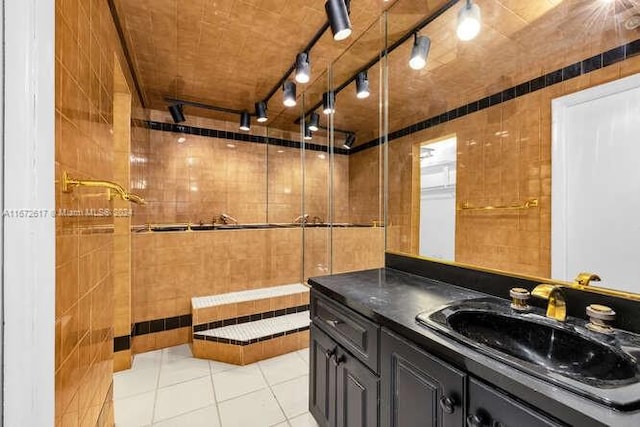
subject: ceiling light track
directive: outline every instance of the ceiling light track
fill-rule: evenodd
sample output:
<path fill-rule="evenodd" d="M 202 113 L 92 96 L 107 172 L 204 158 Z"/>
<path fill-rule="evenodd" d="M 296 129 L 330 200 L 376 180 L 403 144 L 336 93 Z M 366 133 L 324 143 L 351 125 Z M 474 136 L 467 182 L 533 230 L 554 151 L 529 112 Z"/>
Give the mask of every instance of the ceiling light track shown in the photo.
<path fill-rule="evenodd" d="M 421 21 L 412 28 L 402 37 L 382 51 L 368 63 L 357 71 L 355 74 L 340 85 L 333 91 L 334 97 L 357 79 L 359 74 L 367 71 L 379 62 L 384 57 L 388 55 L 408 40 L 415 37 L 416 34 L 457 4 L 461 0 L 451 0 L 446 3 L 438 10 Z M 306 117 L 319 108 L 323 106 L 322 100 L 309 109 L 305 114 Z M 299 123 L 301 119 L 297 119 L 294 123 Z"/>
<path fill-rule="evenodd" d="M 251 118 L 252 114 L 245 110 L 238 110 L 222 107 L 212 105 L 199 102 L 169 97 L 165 97 L 163 100 L 169 104 L 168 109 L 175 123 L 180 123 L 185 121 L 185 117 L 183 111 L 183 106 L 187 105 L 192 107 L 238 115 L 240 118 L 240 124 L 239 129 L 245 131 L 249 131 L 251 126 Z M 257 116 L 259 122 L 261 117 L 259 109 L 254 116 Z M 264 112 L 266 118 L 266 109 Z"/>

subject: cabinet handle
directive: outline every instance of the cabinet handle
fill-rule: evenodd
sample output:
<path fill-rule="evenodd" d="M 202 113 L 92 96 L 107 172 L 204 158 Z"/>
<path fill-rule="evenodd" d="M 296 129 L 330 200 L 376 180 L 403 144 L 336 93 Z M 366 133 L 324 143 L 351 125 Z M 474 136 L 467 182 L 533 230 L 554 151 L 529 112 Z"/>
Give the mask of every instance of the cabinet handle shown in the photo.
<path fill-rule="evenodd" d="M 335 355 L 337 350 L 337 346 L 333 348 L 326 351 L 325 354 L 328 359 L 330 359 Z"/>
<path fill-rule="evenodd" d="M 339 320 L 333 320 L 325 319 L 325 322 L 330 326 L 335 327 L 333 328 L 337 327 L 338 324 L 343 323 Z"/>
<path fill-rule="evenodd" d="M 341 356 L 334 357 L 334 361 L 336 366 L 338 366 L 345 362 L 346 362 L 346 357 L 343 355 L 339 355 Z"/>
<path fill-rule="evenodd" d="M 483 427 L 484 418 L 477 414 L 474 415 L 469 415 L 466 420 L 467 424 L 468 427 Z"/>
<path fill-rule="evenodd" d="M 442 409 L 446 414 L 453 414 L 455 410 L 455 401 L 452 397 L 445 396 L 441 398 L 439 402 Z"/>

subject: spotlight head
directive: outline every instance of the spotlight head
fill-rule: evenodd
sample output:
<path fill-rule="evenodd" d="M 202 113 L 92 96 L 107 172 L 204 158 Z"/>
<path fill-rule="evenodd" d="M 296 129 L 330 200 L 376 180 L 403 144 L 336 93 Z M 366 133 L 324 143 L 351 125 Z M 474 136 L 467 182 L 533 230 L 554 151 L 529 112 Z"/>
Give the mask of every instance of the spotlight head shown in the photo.
<path fill-rule="evenodd" d="M 344 143 L 343 146 L 346 149 L 351 149 L 356 140 L 356 138 L 355 134 L 351 133 L 349 133 L 346 138 Z"/>
<path fill-rule="evenodd" d="M 412 69 L 416 70 L 420 70 L 426 66 L 427 58 L 429 51 L 431 42 L 429 38 L 425 36 L 418 36 L 416 33 L 410 59 L 409 64 Z"/>
<path fill-rule="evenodd" d="M 312 138 L 312 132 L 310 128 L 307 124 L 305 124 L 304 129 L 304 140 L 311 140 Z"/>
<path fill-rule="evenodd" d="M 481 14 L 480 7 L 471 0 L 467 0 L 458 14 L 457 33 L 458 38 L 463 41 L 469 41 L 476 37 L 480 31 L 481 27 Z"/>
<path fill-rule="evenodd" d="M 352 33 L 351 24 L 349 17 L 349 11 L 347 5 L 348 0 L 327 0 L 325 7 L 326 12 L 331 28 L 333 34 L 334 40 L 339 41 L 343 40 L 349 37 Z"/>
<path fill-rule="evenodd" d="M 245 111 L 241 113 L 239 129 L 245 131 L 250 131 L 251 123 L 251 119 L 249 113 Z"/>
<path fill-rule="evenodd" d="M 327 115 L 333 114 L 335 111 L 335 95 L 333 91 L 328 91 L 323 94 L 323 113 Z"/>
<path fill-rule="evenodd" d="M 299 83 L 304 84 L 310 82 L 311 73 L 310 66 L 309 57 L 308 53 L 304 52 L 298 54 L 296 58 L 296 69 L 295 80 Z"/>
<path fill-rule="evenodd" d="M 319 130 L 320 121 L 320 117 L 318 113 L 314 112 L 310 115 L 309 124 L 308 126 L 311 131 L 315 132 Z"/>
<path fill-rule="evenodd" d="M 367 73 L 368 72 L 364 71 L 359 73 L 356 77 L 356 96 L 360 99 L 364 99 L 370 96 L 369 82 Z"/>
<path fill-rule="evenodd" d="M 297 104 L 296 97 L 296 86 L 294 82 L 290 81 L 286 81 L 283 85 L 283 104 L 287 107 L 292 107 Z"/>
<path fill-rule="evenodd" d="M 174 122 L 176 123 L 180 123 L 185 121 L 185 117 L 183 113 L 183 108 L 182 104 L 173 104 L 168 107 L 168 109 L 171 115 Z"/>
<path fill-rule="evenodd" d="M 255 103 L 255 112 L 257 117 L 257 121 L 261 123 L 265 122 L 268 120 L 267 111 L 267 106 L 266 102 L 262 101 Z"/>

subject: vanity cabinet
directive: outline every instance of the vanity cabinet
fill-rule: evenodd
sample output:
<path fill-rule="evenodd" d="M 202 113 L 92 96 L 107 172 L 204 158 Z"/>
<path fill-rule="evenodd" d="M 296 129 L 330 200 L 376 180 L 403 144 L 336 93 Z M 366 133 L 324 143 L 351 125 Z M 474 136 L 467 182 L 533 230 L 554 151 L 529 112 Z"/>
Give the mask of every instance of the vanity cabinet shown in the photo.
<path fill-rule="evenodd" d="M 384 404 L 381 409 L 381 427 L 458 427 L 465 425 L 465 386 L 466 374 L 425 352 L 405 340 L 390 332 L 383 329 L 381 339 L 381 397 Z"/>
<path fill-rule="evenodd" d="M 377 427 L 378 421 L 379 380 L 377 375 L 370 370 L 325 333 L 316 326 L 310 325 L 310 392 L 309 396 L 310 410 L 319 424 L 324 427 Z"/>
<path fill-rule="evenodd" d="M 564 425 L 550 419 L 536 411 L 514 400 L 508 396 L 493 388 L 475 379 L 471 378 L 469 382 L 467 427 L 556 427 Z"/>

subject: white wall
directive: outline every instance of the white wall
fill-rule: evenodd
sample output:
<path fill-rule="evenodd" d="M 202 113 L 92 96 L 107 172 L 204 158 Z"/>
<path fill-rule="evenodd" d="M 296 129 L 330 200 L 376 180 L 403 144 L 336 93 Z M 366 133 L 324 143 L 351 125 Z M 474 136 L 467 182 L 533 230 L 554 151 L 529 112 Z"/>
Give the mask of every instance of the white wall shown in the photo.
<path fill-rule="evenodd" d="M 581 271 L 595 272 L 604 279 L 598 285 L 640 293 L 640 263 L 637 258 L 640 253 L 640 84 L 640 74 L 557 99 L 553 106 L 554 124 L 552 172 L 552 277 L 570 281 Z"/>
<path fill-rule="evenodd" d="M 419 253 L 423 256 L 438 258 L 451 261 L 455 260 L 456 181 L 456 168 L 457 148 L 456 137 L 423 145 L 421 149 L 421 185 L 420 227 Z"/>
<path fill-rule="evenodd" d="M 48 212 L 54 210 L 54 148 L 54 0 L 3 0 L 4 15 L 4 110 L 3 148 L 4 160 L 3 191 L 5 213 L 26 212 L 31 215 L 42 213 L 37 217 L 3 216 L 3 346 L 3 426 L 54 426 L 55 229 L 54 217 Z"/>

